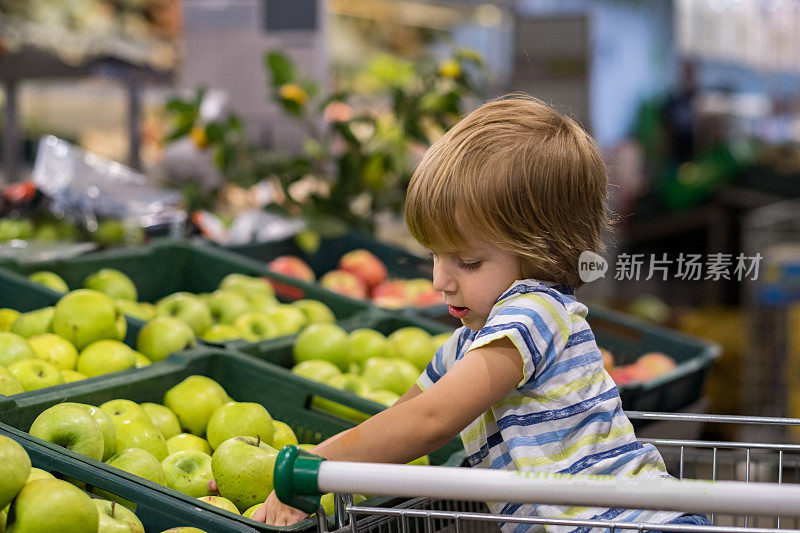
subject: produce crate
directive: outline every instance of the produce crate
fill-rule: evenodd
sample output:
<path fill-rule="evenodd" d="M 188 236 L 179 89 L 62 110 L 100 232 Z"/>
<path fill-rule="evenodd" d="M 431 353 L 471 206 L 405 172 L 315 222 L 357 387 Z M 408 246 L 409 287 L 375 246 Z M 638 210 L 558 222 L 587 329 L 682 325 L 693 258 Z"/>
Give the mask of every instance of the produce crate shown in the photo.
<path fill-rule="evenodd" d="M 303 379 L 282 368 L 225 350 L 202 347 L 189 352 L 173 353 L 161 364 L 140 369 L 135 375 L 110 375 L 100 383 L 77 382 L 68 387 L 53 388 L 11 398 L 0 396 L 0 428 L 12 432 L 27 431 L 38 414 L 52 405 L 66 401 L 98 405 L 113 399 L 123 398 L 138 402 L 161 402 L 166 391 L 190 375 L 204 375 L 218 382 L 235 400 L 256 402 L 265 406 L 273 417 L 290 425 L 302 443 L 317 443 L 337 433 L 350 428 L 353 424 L 328 413 L 310 409 L 313 397 L 322 397 L 371 414 L 381 411 L 383 406 L 330 387 Z M 178 492 L 137 478 L 130 478 L 138 480 L 141 491 L 157 491 L 165 510 L 174 502 L 192 505 L 253 527 L 260 531 L 272 531 L 276 529 L 230 513 Z M 460 441 L 454 440 L 430 456 L 432 464 L 460 465 L 464 457 Z M 102 463 L 48 443 L 40 439 L 28 436 L 31 441 L 59 452 L 69 461 L 79 461 L 100 468 Z M 304 531 L 315 527 L 315 519 L 309 518 L 281 531 Z M 385 505 L 394 502 L 387 498 L 373 498 L 364 504 Z"/>
<path fill-rule="evenodd" d="M 591 304 L 587 318 L 599 346 L 610 350 L 614 355 L 618 364 L 632 364 L 637 357 L 647 352 L 663 352 L 677 361 L 677 366 L 668 374 L 644 383 L 629 384 L 619 387 L 623 407 L 627 410 L 640 411 L 659 411 L 676 412 L 701 399 L 706 375 L 712 363 L 720 354 L 720 348 L 715 343 L 657 326 L 643 320 Z"/>
<path fill-rule="evenodd" d="M 202 242 L 168 238 L 155 240 L 142 246 L 96 252 L 65 260 L 23 263 L 12 261 L 1 261 L 0 266 L 26 275 L 39 270 L 50 270 L 61 276 L 71 289 L 80 288 L 85 277 L 102 268 L 115 268 L 127 274 L 137 286 L 140 301 L 154 302 L 169 294 L 180 291 L 195 293 L 209 292 L 215 289 L 226 275 L 236 273 L 265 277 L 275 286 L 278 297 L 285 302 L 305 298 L 317 299 L 329 306 L 338 319 L 345 319 L 374 308 L 370 305 L 328 291 L 315 284 L 309 284 L 269 271 L 264 264 Z M 237 340 L 225 344 L 231 346 L 246 345 L 247 341 Z"/>
<path fill-rule="evenodd" d="M 0 268 L 0 308 L 10 308 L 22 312 L 34 311 L 41 308 L 55 305 L 64 294 L 37 283 L 33 283 L 24 276 L 14 272 Z M 144 323 L 132 317 L 126 316 L 127 327 L 126 336 L 124 342 L 135 349 L 136 337 Z M 92 377 L 82 382 L 102 380 L 105 376 Z M 121 372 L 126 375 L 136 370 L 131 369 Z M 68 385 L 56 385 L 59 389 Z M 32 394 L 29 391 L 20 395 Z M 5 397 L 0 393 L 0 398 Z"/>
<path fill-rule="evenodd" d="M 136 504 L 135 512 L 147 532 L 156 532 L 179 526 L 192 526 L 211 533 L 256 533 L 257 530 L 196 505 L 166 497 L 159 490 L 159 486 L 115 468 L 70 452 L 64 453 L 62 448 L 34 439 L 22 432 L 9 427 L 0 425 L 0 435 L 5 435 L 19 442 L 26 450 L 31 460 L 32 466 L 49 472 L 59 479 L 71 478 L 84 482 L 88 486 L 100 488 Z"/>
<path fill-rule="evenodd" d="M 372 313 L 359 315 L 338 324 L 347 331 L 352 331 L 359 328 L 369 328 L 374 329 L 387 336 L 391 333 L 403 327 L 414 326 L 422 328 L 433 335 L 453 332 L 454 328 L 433 320 L 418 316 L 398 314 L 394 315 L 389 311 L 377 310 Z M 287 338 L 277 342 L 266 341 L 238 347 L 237 350 L 247 355 L 261 359 L 285 368 L 292 368 L 294 364 L 293 352 L 294 338 Z"/>

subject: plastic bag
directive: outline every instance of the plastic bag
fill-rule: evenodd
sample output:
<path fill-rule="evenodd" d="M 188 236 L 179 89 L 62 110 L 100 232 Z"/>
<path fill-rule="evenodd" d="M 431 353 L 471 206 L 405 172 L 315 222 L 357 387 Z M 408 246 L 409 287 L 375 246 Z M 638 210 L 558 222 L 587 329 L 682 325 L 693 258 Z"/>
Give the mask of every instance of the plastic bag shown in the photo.
<path fill-rule="evenodd" d="M 51 199 L 51 209 L 56 215 L 73 217 L 82 221 L 91 232 L 97 227 L 98 218 L 116 218 L 126 220 L 134 220 L 143 228 L 168 225 L 174 229 L 169 233 L 179 233 L 187 218 L 186 213 L 178 206 L 182 198 L 180 192 L 162 189 L 149 183 L 146 176 L 122 164 L 86 151 L 54 136 L 41 138 L 33 171 L 33 180 L 37 187 Z"/>

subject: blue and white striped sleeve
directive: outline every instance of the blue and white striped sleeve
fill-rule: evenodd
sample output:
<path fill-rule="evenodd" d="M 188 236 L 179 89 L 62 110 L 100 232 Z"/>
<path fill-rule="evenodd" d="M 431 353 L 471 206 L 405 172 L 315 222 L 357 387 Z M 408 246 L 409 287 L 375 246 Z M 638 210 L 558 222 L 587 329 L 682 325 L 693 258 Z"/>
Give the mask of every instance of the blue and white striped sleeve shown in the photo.
<path fill-rule="evenodd" d="M 416 384 L 421 390 L 425 390 L 441 379 L 455 360 L 458 347 L 462 343 L 460 340 L 467 328 L 462 327 L 456 330 L 438 350 L 418 379 Z"/>
<path fill-rule="evenodd" d="M 537 291 L 521 294 L 516 294 L 497 303 L 490 318 L 477 335 L 469 350 L 473 350 L 486 345 L 497 339 L 506 338 L 512 341 L 519 351 L 523 361 L 523 376 L 518 387 L 528 382 L 539 372 L 554 361 L 558 353 L 564 349 L 570 334 L 570 320 L 568 312 L 563 303 L 546 292 Z"/>

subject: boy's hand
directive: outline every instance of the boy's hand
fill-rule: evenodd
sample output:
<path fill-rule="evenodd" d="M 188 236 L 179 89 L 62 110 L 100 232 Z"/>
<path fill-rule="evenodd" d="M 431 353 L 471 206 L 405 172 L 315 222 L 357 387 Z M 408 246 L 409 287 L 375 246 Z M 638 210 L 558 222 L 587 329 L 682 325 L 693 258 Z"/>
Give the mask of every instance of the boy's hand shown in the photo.
<path fill-rule="evenodd" d="M 281 526 L 291 525 L 305 518 L 310 515 L 282 503 L 277 497 L 273 490 L 262 506 L 255 512 L 252 518 L 257 521 L 272 525 Z"/>

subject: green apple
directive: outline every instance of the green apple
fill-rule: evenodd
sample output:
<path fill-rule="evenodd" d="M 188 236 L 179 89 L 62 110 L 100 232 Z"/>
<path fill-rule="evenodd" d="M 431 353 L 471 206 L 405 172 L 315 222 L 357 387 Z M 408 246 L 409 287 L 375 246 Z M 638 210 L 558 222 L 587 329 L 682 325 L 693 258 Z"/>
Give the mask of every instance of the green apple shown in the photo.
<path fill-rule="evenodd" d="M 359 423 L 368 417 L 360 411 L 333 401 L 320 397 L 313 397 L 311 405 L 315 408 L 322 411 L 352 422 Z M 370 391 L 370 387 L 364 379 L 357 375 L 351 374 L 341 374 L 330 379 L 327 384 L 339 389 L 348 391 L 360 396 L 364 396 Z"/>
<path fill-rule="evenodd" d="M 104 293 L 115 299 L 130 300 L 135 302 L 138 298 L 138 293 L 135 285 L 131 279 L 124 273 L 118 270 L 110 268 L 104 268 L 86 277 L 83 282 L 83 287 Z"/>
<path fill-rule="evenodd" d="M 98 291 L 87 289 L 78 289 L 67 294 L 59 300 L 55 307 L 55 312 L 52 323 L 52 332 L 63 337 L 72 343 L 79 350 L 98 340 L 105 339 L 122 340 L 125 336 L 127 326 L 123 315 L 117 308 L 115 301 L 109 296 Z"/>
<path fill-rule="evenodd" d="M 399 329 L 389 335 L 387 339 L 389 344 L 387 355 L 389 357 L 405 359 L 415 365 L 420 371 L 424 370 L 435 354 L 437 346 L 435 346 L 430 334 L 421 328 L 413 326 L 408 326 Z"/>
<path fill-rule="evenodd" d="M 157 428 L 150 423 L 145 424 L 134 420 L 125 420 L 115 419 L 116 437 L 116 453 L 119 453 L 128 448 L 139 448 L 149 452 L 160 461 L 164 459 L 168 454 L 166 441 Z"/>
<path fill-rule="evenodd" d="M 325 383 L 335 376 L 340 375 L 341 371 L 338 366 L 328 361 L 315 359 L 311 359 L 298 363 L 292 368 L 292 372 L 298 375 L 314 381 Z"/>
<path fill-rule="evenodd" d="M 188 377 L 178 384 L 169 389 L 165 394 L 163 404 L 176 414 L 183 430 L 198 436 L 205 435 L 207 423 L 216 410 L 230 400 L 224 389 L 212 379 L 204 376 L 193 375 Z"/>
<path fill-rule="evenodd" d="M 50 332 L 55 311 L 55 307 L 47 307 L 33 311 L 23 313 L 15 320 L 10 327 L 9 331 L 17 334 L 23 337 L 28 338 L 40 334 Z"/>
<path fill-rule="evenodd" d="M 134 350 L 120 341 L 108 339 L 93 341 L 81 351 L 77 363 L 77 371 L 89 377 L 93 377 L 129 369 L 135 367 L 136 361 Z"/>
<path fill-rule="evenodd" d="M 166 296 L 157 302 L 156 306 L 159 316 L 170 316 L 182 320 L 191 327 L 196 335 L 200 335 L 212 325 L 212 318 L 208 306 L 198 296 L 185 292 L 179 292 Z"/>
<path fill-rule="evenodd" d="M 191 348 L 195 343 L 195 332 L 185 321 L 169 316 L 159 316 L 146 323 L 138 333 L 136 346 L 137 350 L 154 362 L 163 360 L 171 353 Z"/>
<path fill-rule="evenodd" d="M 315 444 L 303 443 L 301 443 L 297 445 L 297 446 L 307 451 L 311 452 L 316 446 Z"/>
<path fill-rule="evenodd" d="M 66 282 L 56 273 L 49 271 L 38 271 L 28 275 L 28 279 L 35 283 L 38 283 L 59 292 L 68 292 L 69 288 Z"/>
<path fill-rule="evenodd" d="M 136 421 L 142 424 L 152 424 L 151 420 L 143 408 L 135 402 L 125 399 L 114 399 L 101 404 L 100 408 L 110 415 L 115 424 L 119 421 L 130 420 Z"/>
<path fill-rule="evenodd" d="M 333 516 L 335 509 L 335 493 L 326 493 L 321 496 L 320 501 L 320 505 L 322 506 L 326 516 Z M 356 505 L 366 500 L 366 497 L 360 494 L 353 494 L 353 503 Z"/>
<path fill-rule="evenodd" d="M 82 533 L 98 531 L 99 517 L 98 510 L 89 495 L 68 482 L 56 479 L 50 480 L 46 479 L 34 481 L 25 485 L 14 500 L 8 516 L 9 532 L 21 533 L 34 532 Z"/>
<path fill-rule="evenodd" d="M 142 368 L 151 365 L 152 361 L 144 355 L 138 351 L 134 351 L 136 363 L 135 364 L 135 368 Z"/>
<path fill-rule="evenodd" d="M 228 402 L 217 409 L 209 419 L 206 431 L 206 438 L 214 450 L 223 442 L 233 437 L 242 436 L 260 437 L 261 441 L 271 445 L 273 433 L 273 419 L 266 409 L 258 403 L 246 402 Z"/>
<path fill-rule="evenodd" d="M 58 404 L 45 410 L 37 416 L 30 428 L 29 434 L 76 452 L 98 460 L 102 459 L 104 452 L 104 439 L 103 432 L 94 417 L 85 409 L 79 406 L 67 404 Z"/>
<path fill-rule="evenodd" d="M 243 512 L 242 511 L 242 516 L 247 518 L 251 518 L 252 519 L 255 513 L 263 504 L 263 502 L 259 503 L 257 503 L 252 506 Z"/>
<path fill-rule="evenodd" d="M 36 354 L 29 342 L 23 337 L 14 333 L 8 332 L 0 332 L 0 365 L 7 366 L 15 362 L 27 359 L 32 359 L 36 358 Z"/>
<path fill-rule="evenodd" d="M 158 484 L 167 486 L 166 478 L 160 463 L 156 457 L 151 453 L 141 448 L 128 448 L 116 454 L 106 462 L 110 465 Z"/>
<path fill-rule="evenodd" d="M 158 404 L 148 402 L 140 404 L 148 416 L 153 424 L 159 431 L 166 440 L 180 433 L 181 433 L 180 424 L 175 414 L 165 406 Z"/>
<path fill-rule="evenodd" d="M 0 510 L 11 502 L 27 481 L 31 471 L 31 461 L 25 449 L 16 441 L 6 436 L 0 435 L 0 465 L 3 465 L 3 474 L 0 478 Z"/>
<path fill-rule="evenodd" d="M 16 319 L 21 313 L 15 309 L 5 308 L 0 308 L 0 332 L 5 332 L 9 331 L 10 327 Z"/>
<path fill-rule="evenodd" d="M 97 533 L 145 533 L 144 526 L 134 512 L 123 506 L 119 506 L 114 502 L 94 498 L 93 502 L 98 509 L 99 515 L 99 524 Z"/>
<path fill-rule="evenodd" d="M 102 460 L 104 461 L 108 459 L 115 453 L 116 447 L 116 428 L 112 417 L 105 411 L 100 408 L 87 404 L 67 402 L 60 405 L 73 405 L 83 409 L 91 415 L 97 423 L 100 428 L 103 435 L 104 448 Z"/>
<path fill-rule="evenodd" d="M 275 336 L 293 335 L 302 329 L 307 323 L 307 318 L 305 313 L 299 308 L 288 305 L 281 304 L 265 311 L 275 330 Z"/>
<path fill-rule="evenodd" d="M 334 323 L 336 319 L 335 315 L 327 305 L 317 300 L 309 299 L 303 299 L 292 302 L 288 305 L 299 308 L 306 316 L 307 324 L 324 323 Z"/>
<path fill-rule="evenodd" d="M 388 390 L 380 389 L 376 390 L 372 390 L 363 396 L 368 399 L 388 407 L 394 404 L 400 399 L 400 395 Z"/>
<path fill-rule="evenodd" d="M 32 391 L 65 383 L 64 379 L 61 373 L 57 368 L 43 360 L 37 359 L 28 359 L 26 360 L 18 361 L 8 366 L 8 370 L 19 382 L 25 391 Z"/>
<path fill-rule="evenodd" d="M 436 350 L 442 346 L 443 346 L 446 341 L 452 336 L 452 332 L 445 332 L 447 333 L 442 333 L 431 336 L 431 340 Z"/>
<path fill-rule="evenodd" d="M 63 338 L 52 333 L 42 333 L 28 338 L 28 341 L 38 357 L 48 362 L 60 370 L 74 370 L 76 366 L 78 357 L 78 351 L 70 342 Z"/>
<path fill-rule="evenodd" d="M 411 461 L 411 462 L 407 463 L 407 464 L 412 465 L 417 465 L 428 466 L 432 463 L 430 463 L 430 459 L 428 455 L 426 455 Z"/>
<path fill-rule="evenodd" d="M 242 336 L 238 329 L 234 326 L 229 324 L 214 324 L 202 334 L 202 339 L 209 342 L 223 342 L 242 338 Z"/>
<path fill-rule="evenodd" d="M 70 383 L 86 379 L 89 377 L 74 370 L 61 370 L 61 373 L 64 379 L 65 383 Z"/>
<path fill-rule="evenodd" d="M 0 366 L 0 394 L 11 395 L 24 392 L 24 389 L 22 385 L 7 368 Z"/>
<path fill-rule="evenodd" d="M 381 333 L 375 330 L 367 328 L 360 328 L 350 332 L 350 342 L 349 363 L 355 363 L 361 369 L 365 361 L 373 357 L 385 357 L 388 350 L 388 342 L 385 336 Z"/>
<path fill-rule="evenodd" d="M 290 426 L 283 422 L 275 420 L 273 423 L 273 433 L 272 444 L 273 448 L 279 450 L 288 445 L 297 445 L 299 442 L 294 432 Z"/>
<path fill-rule="evenodd" d="M 248 341 L 255 342 L 262 340 L 279 336 L 277 325 L 273 324 L 271 319 L 267 312 L 255 311 L 251 311 L 241 315 L 234 320 L 233 325 L 240 332 L 240 337 Z"/>
<path fill-rule="evenodd" d="M 268 295 L 260 293 L 241 293 L 245 296 L 252 311 L 266 311 L 280 304 L 275 295 Z"/>
<path fill-rule="evenodd" d="M 313 359 L 319 359 L 326 360 L 334 364 L 343 371 L 347 371 L 350 349 L 350 340 L 347 332 L 336 324 L 321 323 L 323 324 L 313 324 L 305 328 L 296 339 L 293 349 L 294 358 L 297 363 Z"/>
<path fill-rule="evenodd" d="M 154 305 L 149 303 L 122 299 L 116 299 L 117 308 L 124 314 L 144 321 L 150 320 L 156 317 L 156 309 Z"/>
<path fill-rule="evenodd" d="M 418 368 L 406 360 L 395 358 L 381 358 L 378 357 L 365 360 L 361 375 L 373 390 L 384 389 L 403 396 L 415 383 L 419 376 L 420 372 Z"/>
<path fill-rule="evenodd" d="M 107 461 L 107 464 L 160 485 L 167 486 L 166 479 L 160 463 L 152 454 L 144 450 L 137 448 L 129 448 L 115 455 Z M 109 500 L 120 503 L 129 508 L 135 509 L 135 504 L 103 489 L 94 488 L 93 492 L 98 495 Z"/>
<path fill-rule="evenodd" d="M 162 468 L 166 477 L 168 487 L 193 497 L 209 496 L 213 494 L 208 488 L 208 483 L 213 477 L 211 469 L 211 455 L 198 451 L 179 451 L 164 458 L 161 463 Z"/>
<path fill-rule="evenodd" d="M 232 290 L 248 294 L 258 294 L 267 297 L 274 297 L 274 289 L 267 280 L 263 278 L 236 273 L 233 273 L 226 276 L 221 282 L 218 288 L 224 290 Z"/>
<path fill-rule="evenodd" d="M 32 467 L 28 476 L 26 483 L 42 479 L 56 479 L 52 474 L 44 470 L 38 468 Z"/>
<path fill-rule="evenodd" d="M 208 496 L 199 497 L 198 499 L 216 507 L 217 507 L 236 514 L 240 514 L 236 506 L 229 500 L 221 496 L 207 495 Z"/>
<path fill-rule="evenodd" d="M 199 451 L 210 455 L 212 452 L 210 445 L 204 438 L 188 433 L 179 433 L 178 435 L 168 438 L 166 442 L 169 454 L 173 454 L 179 451 Z"/>
<path fill-rule="evenodd" d="M 239 510 L 244 510 L 257 503 L 264 502 L 273 489 L 273 472 L 278 451 L 255 437 L 234 437 L 223 442 L 215 451 L 212 457 L 212 470 L 220 495 L 232 501 Z"/>
<path fill-rule="evenodd" d="M 232 290 L 217 290 L 210 294 L 205 301 L 211 313 L 213 323 L 232 324 L 235 318 L 251 310 L 250 304 L 244 294 L 240 292 Z"/>

